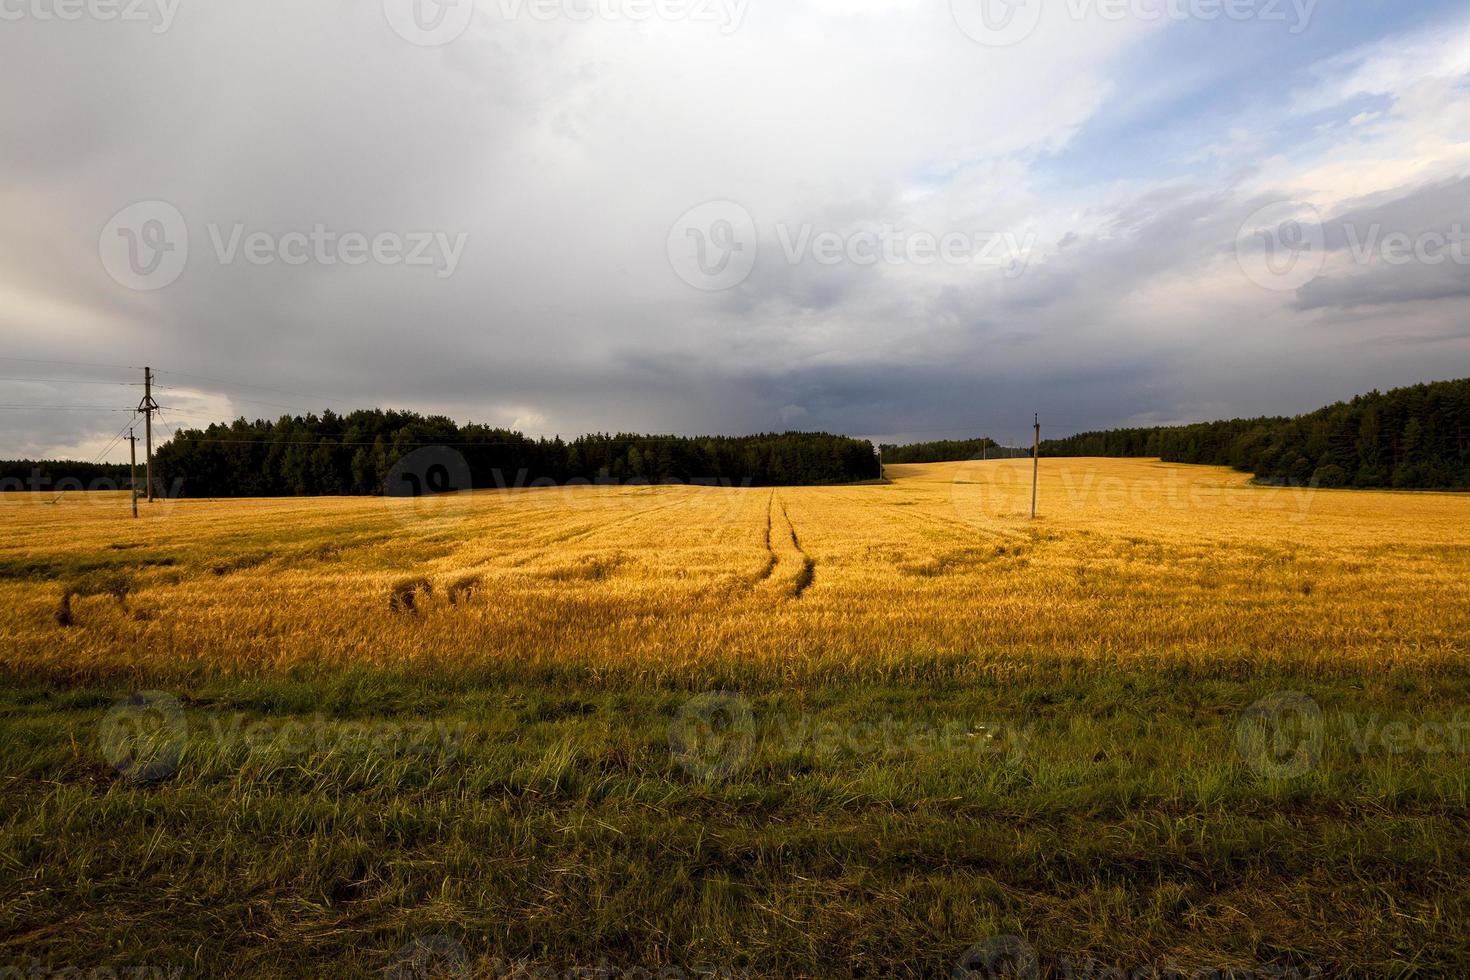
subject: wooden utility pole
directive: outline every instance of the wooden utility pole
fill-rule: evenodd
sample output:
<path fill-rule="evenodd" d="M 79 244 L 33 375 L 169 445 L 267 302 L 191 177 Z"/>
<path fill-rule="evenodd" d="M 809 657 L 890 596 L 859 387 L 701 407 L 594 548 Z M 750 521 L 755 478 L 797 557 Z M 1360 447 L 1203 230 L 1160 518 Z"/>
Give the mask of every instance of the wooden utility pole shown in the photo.
<path fill-rule="evenodd" d="M 1031 518 L 1036 520 L 1037 512 L 1037 485 L 1039 473 L 1039 413 L 1035 415 L 1033 450 L 1033 485 Z"/>
<path fill-rule="evenodd" d="M 133 519 L 138 519 L 138 492 L 136 484 L 136 437 L 133 429 L 130 425 L 128 438 L 130 443 L 130 491 Z"/>
<path fill-rule="evenodd" d="M 153 413 L 158 410 L 158 405 L 151 395 L 152 373 L 150 367 L 145 367 L 145 393 L 137 411 L 145 416 L 145 430 L 146 474 L 147 484 L 146 493 L 148 502 L 152 502 L 154 497 L 154 490 L 151 427 Z"/>

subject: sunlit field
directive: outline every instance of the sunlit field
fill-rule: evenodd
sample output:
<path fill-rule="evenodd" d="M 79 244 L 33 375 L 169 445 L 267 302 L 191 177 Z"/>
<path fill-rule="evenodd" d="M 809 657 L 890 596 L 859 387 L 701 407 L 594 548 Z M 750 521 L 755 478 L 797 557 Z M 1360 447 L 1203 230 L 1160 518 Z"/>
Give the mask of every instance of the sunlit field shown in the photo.
<path fill-rule="evenodd" d="M 1030 520 L 1030 461 L 890 466 L 886 483 L 828 488 L 590 487 L 489 490 L 446 498 L 157 501 L 134 522 L 121 496 L 0 496 L 0 969 L 111 968 L 119 975 L 518 976 L 1216 976 L 1465 975 L 1470 969 L 1470 672 L 1470 496 L 1256 487 L 1234 472 L 1137 460 L 1042 460 L 1037 521 Z"/>
<path fill-rule="evenodd" d="M 126 500 L 10 495 L 0 500 L 7 541 L 0 552 L 0 659 L 18 671 L 46 678 L 252 674 L 315 666 L 433 667 L 470 673 L 567 667 L 596 677 L 699 683 L 718 677 L 776 681 L 794 677 L 917 678 L 1005 673 L 1041 661 L 1180 663 L 1213 673 L 1278 664 L 1330 672 L 1348 667 L 1437 669 L 1462 662 L 1470 617 L 1470 497 L 1260 488 L 1231 471 L 1128 460 L 1048 460 L 1042 469 L 1038 521 L 1030 521 L 1030 461 L 892 466 L 889 484 L 831 488 L 578 487 L 477 492 L 451 498 L 182 501 L 144 505 L 142 521 L 128 520 Z M 57 623 L 58 603 L 68 589 L 98 592 L 71 600 L 71 626 Z M 412 610 L 394 602 L 394 590 L 418 580 Z"/>

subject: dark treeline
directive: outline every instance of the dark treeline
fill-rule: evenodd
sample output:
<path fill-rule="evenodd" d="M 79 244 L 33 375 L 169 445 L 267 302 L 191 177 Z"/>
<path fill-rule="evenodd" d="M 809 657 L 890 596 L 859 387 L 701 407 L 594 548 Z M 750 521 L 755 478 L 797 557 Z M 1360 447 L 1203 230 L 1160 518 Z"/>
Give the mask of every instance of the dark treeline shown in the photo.
<path fill-rule="evenodd" d="M 1168 462 L 1236 466 L 1241 469 L 1254 471 L 1256 444 L 1261 434 L 1274 435 L 1293 420 L 1285 418 L 1265 418 L 1222 421 L 1179 426 L 1121 429 L 1080 433 L 1069 437 L 1042 441 L 1040 450 L 1044 456 L 1065 457 L 1158 457 Z"/>
<path fill-rule="evenodd" d="M 922 463 L 987 458 L 1001 458 L 1031 452 L 1011 447 L 1003 447 L 990 438 L 962 440 L 945 440 L 899 446 L 886 444 L 881 447 L 884 463 Z"/>
<path fill-rule="evenodd" d="M 186 496 L 366 495 L 387 492 L 525 486 L 534 481 L 707 482 L 734 485 L 802 485 L 849 482 L 877 478 L 877 461 L 869 442 L 820 433 L 767 434 L 739 437 L 689 437 L 594 434 L 571 440 L 529 438 L 518 432 L 481 425 L 458 425 L 449 418 L 397 411 L 365 410 L 343 415 L 332 413 L 212 425 L 205 429 L 181 430 L 156 452 L 156 480 Z"/>
<path fill-rule="evenodd" d="M 1253 473 L 1261 482 L 1338 487 L 1433 489 L 1470 487 L 1470 383 L 1469 379 L 1417 385 L 1381 393 L 1376 391 L 1294 418 L 1241 419 L 1171 427 L 1137 428 L 1084 433 L 1041 443 L 1042 456 L 1158 457 L 1170 462 L 1222 465 Z M 978 454 L 964 451 L 948 458 L 969 459 Z M 885 459 L 899 461 L 886 449 Z"/>
<path fill-rule="evenodd" d="M 127 465 L 93 463 L 75 461 L 12 460 L 0 462 L 0 491 L 42 491 L 86 489 L 128 489 L 129 473 Z M 139 473 L 140 487 L 143 478 Z"/>

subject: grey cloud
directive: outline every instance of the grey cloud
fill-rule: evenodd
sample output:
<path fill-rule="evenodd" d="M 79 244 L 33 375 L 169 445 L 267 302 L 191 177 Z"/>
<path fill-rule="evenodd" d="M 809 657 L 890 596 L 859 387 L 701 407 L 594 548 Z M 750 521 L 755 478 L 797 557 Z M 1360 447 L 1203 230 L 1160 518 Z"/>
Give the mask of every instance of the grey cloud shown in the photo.
<path fill-rule="evenodd" d="M 1415 265 L 1401 268 L 1383 268 L 1343 277 L 1321 277 L 1299 289 L 1296 308 L 1304 311 L 1329 308 L 1349 308 L 1425 302 L 1470 297 L 1470 269 L 1463 267 L 1434 267 Z"/>
<path fill-rule="evenodd" d="M 1470 197 L 1470 177 L 1432 184 L 1392 198 L 1365 205 L 1323 221 L 1325 247 L 1345 271 L 1326 273 L 1299 289 L 1295 305 L 1298 310 L 1343 309 L 1418 303 L 1470 297 Z M 1387 251 L 1390 235 L 1424 246 L 1422 256 L 1406 255 L 1400 262 L 1389 259 Z M 1457 231 L 1465 241 L 1458 252 L 1446 246 L 1446 239 Z"/>
<path fill-rule="evenodd" d="M 163 36 L 116 23 L 8 24 L 0 35 L 0 327 L 8 354 L 174 369 L 176 411 L 272 416 L 287 410 L 381 405 L 431 410 L 503 425 L 522 417 L 538 435 L 612 429 L 736 432 L 796 425 L 858 434 L 931 436 L 1020 431 L 1038 407 L 1056 428 L 1305 409 L 1366 387 L 1413 380 L 1444 361 L 1443 343 L 1367 348 L 1322 371 L 1319 317 L 1349 295 L 1328 279 L 1268 311 L 1293 327 L 1270 337 L 1209 307 L 1139 312 L 1136 297 L 1219 262 L 1252 207 L 1232 178 L 1114 188 L 1029 186 L 1028 168 L 1106 106 L 1106 70 L 1128 47 L 1116 38 L 1069 39 L 1067 84 L 1057 85 L 1058 60 L 985 57 L 942 16 L 872 13 L 857 18 L 794 3 L 750 18 L 730 39 L 689 26 L 482 24 L 445 49 L 414 48 L 387 31 L 380 4 L 251 3 L 186 6 Z M 773 228 L 847 231 L 884 222 L 919 231 L 1044 230 L 1039 260 L 1014 279 L 992 270 L 787 263 Z M 236 225 L 278 236 L 295 231 L 468 233 L 463 260 L 451 279 L 420 268 L 221 264 L 208 229 Z M 760 263 L 745 284 L 717 295 L 692 290 L 669 269 L 665 236 L 691 205 L 727 198 L 748 205 L 762 231 Z M 190 226 L 190 262 L 178 282 L 153 294 L 128 291 L 109 278 L 98 257 L 98 233 L 119 207 L 150 198 L 174 203 Z M 82 412 L 0 413 L 1 456 L 105 443 L 122 418 Z M 1414 311 L 1416 336 L 1445 336 L 1445 312 L 1424 313 L 1435 283 L 1398 279 L 1353 287 Z M 88 405 L 104 395 L 86 388 L 45 391 L 0 383 L 0 399 Z M 1439 189 L 1391 214 L 1402 222 L 1433 218 L 1462 187 Z M 1395 330 L 1369 313 L 1353 330 L 1373 338 Z M 97 378 L 130 381 L 134 372 L 101 370 Z M 136 392 L 98 390 L 130 406 Z M 832 45 L 810 44 L 812 22 Z"/>

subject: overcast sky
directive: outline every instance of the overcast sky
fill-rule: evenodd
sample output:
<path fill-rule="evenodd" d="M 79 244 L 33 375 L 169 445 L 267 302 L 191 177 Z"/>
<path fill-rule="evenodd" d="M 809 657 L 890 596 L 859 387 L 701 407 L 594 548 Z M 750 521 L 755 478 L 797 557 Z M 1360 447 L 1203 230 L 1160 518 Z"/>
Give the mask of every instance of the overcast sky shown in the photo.
<path fill-rule="evenodd" d="M 887 439 L 1024 438 L 1034 410 L 1054 435 L 1078 429 L 1304 411 L 1367 389 L 1470 375 L 1470 245 L 1450 243 L 1470 222 L 1470 10 L 1451 0 L 488 0 L 440 7 L 435 0 L 0 0 L 0 456 L 95 456 L 127 420 L 144 363 L 159 369 L 168 427 L 335 407 L 404 407 L 552 435 L 601 429 L 716 434 L 800 427 Z"/>

